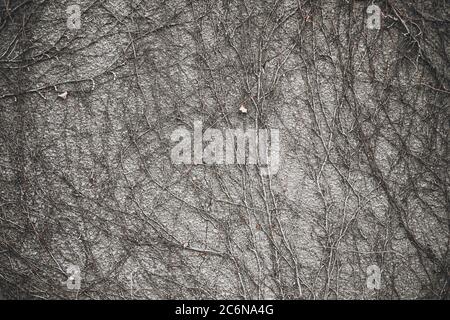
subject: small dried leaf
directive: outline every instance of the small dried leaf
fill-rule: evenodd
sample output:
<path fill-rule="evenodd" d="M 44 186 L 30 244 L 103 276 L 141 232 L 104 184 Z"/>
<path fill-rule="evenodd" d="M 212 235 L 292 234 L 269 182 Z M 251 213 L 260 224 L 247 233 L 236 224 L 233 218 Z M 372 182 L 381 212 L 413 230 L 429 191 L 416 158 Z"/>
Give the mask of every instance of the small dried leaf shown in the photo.
<path fill-rule="evenodd" d="M 68 92 L 66 91 L 58 95 L 58 98 L 60 98 L 64 100 L 67 98 Z"/>
<path fill-rule="evenodd" d="M 247 113 L 247 110 L 244 105 L 241 105 L 239 109 L 239 111 L 240 111 L 245 114 Z"/>

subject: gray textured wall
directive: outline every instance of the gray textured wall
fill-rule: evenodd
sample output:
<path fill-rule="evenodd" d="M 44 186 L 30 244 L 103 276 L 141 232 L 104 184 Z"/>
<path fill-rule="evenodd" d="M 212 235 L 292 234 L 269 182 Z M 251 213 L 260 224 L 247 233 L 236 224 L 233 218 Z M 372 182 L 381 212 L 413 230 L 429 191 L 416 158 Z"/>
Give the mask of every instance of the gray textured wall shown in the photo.
<path fill-rule="evenodd" d="M 441 1 L 379 1 L 383 19 L 380 31 L 366 28 L 368 1 L 230 1 L 107 1 L 80 1 L 81 28 L 73 30 L 67 27 L 67 8 L 73 1 L 11 1 L 2 19 L 0 54 L 0 287 L 5 298 L 108 298 L 112 299 L 165 298 L 389 299 L 408 298 L 449 298 L 448 95 L 448 46 L 449 8 Z M 202 120 L 204 128 L 280 129 L 281 163 L 278 174 L 264 177 L 255 165 L 174 165 L 170 157 L 172 131 L 182 127 L 192 130 L 194 121 Z M 81 289 L 70 291 L 64 283 L 68 265 L 80 266 Z M 374 265 L 381 269 L 381 289 L 367 288 L 367 267 Z M 249 113 L 238 112 L 243 104 Z"/>

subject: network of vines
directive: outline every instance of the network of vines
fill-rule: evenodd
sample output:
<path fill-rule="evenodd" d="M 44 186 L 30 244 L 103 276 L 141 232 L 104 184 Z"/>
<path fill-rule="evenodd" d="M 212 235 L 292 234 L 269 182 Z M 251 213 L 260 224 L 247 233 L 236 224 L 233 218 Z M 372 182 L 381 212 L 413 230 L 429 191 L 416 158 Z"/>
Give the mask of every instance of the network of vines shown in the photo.
<path fill-rule="evenodd" d="M 0 295 L 8 299 L 355 299 L 450 298 L 449 99 L 449 8 L 447 1 L 399 0 L 369 1 L 343 0 L 150 0 L 96 0 L 62 1 L 0 0 Z M 264 177 L 256 165 L 177 165 L 170 160 L 171 132 L 182 127 L 190 130 L 199 119 L 205 128 L 280 129 L 281 161 L 279 173 Z M 367 29 L 367 7 L 374 2 L 382 9 L 380 30 Z M 82 282 L 80 290 L 67 290 L 67 265 L 80 266 Z M 366 285 L 368 265 L 377 265 L 382 271 L 380 290 L 369 290 Z M 66 7 L 75 4 L 81 7 L 81 28 L 68 29 Z M 239 112 L 241 105 L 249 112 Z"/>

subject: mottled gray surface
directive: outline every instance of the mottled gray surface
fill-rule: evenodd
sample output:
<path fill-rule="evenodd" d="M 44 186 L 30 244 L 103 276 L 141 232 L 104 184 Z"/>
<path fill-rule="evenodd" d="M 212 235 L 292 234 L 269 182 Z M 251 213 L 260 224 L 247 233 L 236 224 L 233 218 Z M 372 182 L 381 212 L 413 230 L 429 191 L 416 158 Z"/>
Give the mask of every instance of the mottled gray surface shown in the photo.
<path fill-rule="evenodd" d="M 448 95 L 448 52 L 449 8 L 441 1 L 382 1 L 382 30 L 367 30 L 365 9 L 373 1 L 229 1 L 79 1 L 82 12 L 81 29 L 69 30 L 66 25 L 68 1 L 27 2 L 12 14 L 0 29 L 0 290 L 6 298 L 202 299 L 206 298 L 349 299 L 449 298 Z M 205 129 L 266 128 L 280 130 L 281 164 L 278 174 L 265 178 L 253 165 L 174 165 L 170 160 L 171 133 L 182 126 L 191 131 L 196 120 L 202 120 Z M 64 282 L 68 265 L 78 265 L 81 270 L 81 290 L 68 290 Z M 367 266 L 376 265 L 382 270 L 380 290 L 367 288 Z M 238 111 L 242 104 L 248 109 L 247 115 Z M 67 91 L 67 99 L 57 98 Z"/>

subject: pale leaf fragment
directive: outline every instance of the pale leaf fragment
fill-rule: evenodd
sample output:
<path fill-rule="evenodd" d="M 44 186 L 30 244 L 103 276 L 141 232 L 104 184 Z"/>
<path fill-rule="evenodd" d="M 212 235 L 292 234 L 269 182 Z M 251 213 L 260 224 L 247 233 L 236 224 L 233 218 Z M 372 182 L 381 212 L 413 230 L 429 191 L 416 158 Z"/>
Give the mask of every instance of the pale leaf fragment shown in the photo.
<path fill-rule="evenodd" d="M 58 95 L 58 98 L 60 98 L 64 100 L 67 98 L 68 92 L 66 91 Z"/>
<path fill-rule="evenodd" d="M 247 113 L 247 107 L 246 109 L 244 105 L 241 105 L 239 109 L 239 111 L 245 114 Z"/>

